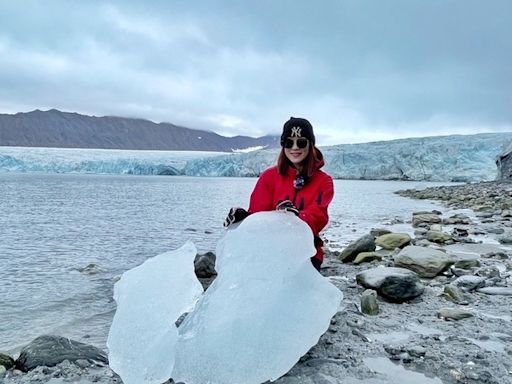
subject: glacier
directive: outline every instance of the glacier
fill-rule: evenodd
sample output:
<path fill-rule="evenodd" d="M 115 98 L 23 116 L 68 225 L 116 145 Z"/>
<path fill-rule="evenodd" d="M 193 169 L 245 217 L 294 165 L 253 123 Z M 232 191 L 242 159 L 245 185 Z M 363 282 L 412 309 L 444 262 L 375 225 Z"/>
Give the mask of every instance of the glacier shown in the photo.
<path fill-rule="evenodd" d="M 156 151 L 101 149 L 18 147 L 0 147 L 0 171 L 23 172 L 68 173 L 122 174 L 145 175 L 177 175 L 181 174 L 188 161 L 193 159 L 210 158 L 226 154 L 220 152 L 184 151 Z"/>
<path fill-rule="evenodd" d="M 126 273 L 116 285 L 115 294 L 118 307 L 109 336 L 109 357 L 113 368 L 127 384 L 161 382 L 170 377 L 188 384 L 226 384 L 235 383 L 258 384 L 268 380 L 273 381 L 287 373 L 309 349 L 317 343 L 321 335 L 327 330 L 333 315 L 337 312 L 343 296 L 339 290 L 313 268 L 309 258 L 315 254 L 312 232 L 306 224 L 292 214 L 283 212 L 263 212 L 254 214 L 227 231 L 217 246 L 217 277 L 176 329 L 175 322 L 187 307 L 194 303 L 197 293 L 197 279 L 190 275 L 192 249 L 189 245 L 171 254 L 161 255 Z M 151 262 L 151 268 L 143 266 Z"/>
<path fill-rule="evenodd" d="M 326 163 L 324 170 L 336 179 L 342 179 L 442 181 L 468 182 L 477 181 L 489 181 L 497 178 L 496 158 L 512 141 L 512 132 L 471 135 L 459 135 L 415 138 L 357 144 L 345 144 L 320 148 L 324 155 Z M 193 176 L 257 176 L 266 168 L 275 163 L 279 150 L 264 150 L 245 154 L 220 156 L 213 158 L 199 159 L 188 161 L 183 173 Z"/>
<path fill-rule="evenodd" d="M 512 143 L 512 132 L 470 135 L 455 135 L 405 139 L 356 144 L 345 144 L 320 148 L 324 154 L 326 162 L 325 170 L 336 179 L 367 179 L 470 182 L 494 180 L 499 177 L 495 159 Z M 157 175 L 216 176 L 231 177 L 256 177 L 265 169 L 275 164 L 279 149 L 264 149 L 247 152 L 241 151 L 233 153 L 169 151 L 136 151 L 0 147 L 0 171 L 68 173 L 91 173 Z"/>

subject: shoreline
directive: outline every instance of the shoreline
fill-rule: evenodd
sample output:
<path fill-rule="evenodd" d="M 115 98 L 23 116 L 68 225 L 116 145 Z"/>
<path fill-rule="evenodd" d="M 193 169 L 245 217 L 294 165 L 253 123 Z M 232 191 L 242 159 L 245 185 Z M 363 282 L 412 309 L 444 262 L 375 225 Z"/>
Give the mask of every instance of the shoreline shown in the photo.
<path fill-rule="evenodd" d="M 397 304 L 378 297 L 379 314 L 371 316 L 363 313 L 361 298 L 365 290 L 355 277 L 359 274 L 374 267 L 391 267 L 400 248 L 383 254 L 381 258 L 366 263 L 342 262 L 338 251 L 327 250 L 326 259 L 321 272 L 344 293 L 343 308 L 333 317 L 329 328 L 319 341 L 295 366 L 288 374 L 275 382 L 284 384 L 317 382 L 334 383 L 386 383 L 386 372 L 396 369 L 407 375 L 419 374 L 421 383 L 436 383 L 436 378 L 445 383 L 477 383 L 492 384 L 512 383 L 512 307 L 512 296 L 487 294 L 474 289 L 463 292 L 463 300 L 455 301 L 446 294 L 445 288 L 462 275 L 483 278 L 487 287 L 512 287 L 512 243 L 507 242 L 512 231 L 512 216 L 508 212 L 512 207 L 512 183 L 485 182 L 452 186 L 430 187 L 421 191 L 409 190 L 396 192 L 401 196 L 442 201 L 447 207 L 473 210 L 478 221 L 465 224 L 460 220 L 435 213 L 442 222 L 438 223 L 420 222 L 415 228 L 414 243 L 429 249 L 452 249 L 459 246 L 458 254 L 466 253 L 465 259 L 479 261 L 463 268 L 453 266 L 431 278 L 420 278 L 425 290 L 420 297 Z M 107 367 L 91 365 L 82 367 L 65 362 L 54 368 L 39 367 L 25 374 L 10 370 L 3 380 L 7 384 L 22 384 L 53 379 L 53 383 L 63 383 L 73 379 L 85 383 L 121 383 L 120 379 Z M 467 239 L 484 233 L 502 243 L 488 246 L 465 240 L 463 235 L 457 242 L 452 234 L 455 227 L 468 233 Z M 457 320 L 437 315 L 444 308 L 456 309 L 463 312 L 470 312 L 471 316 Z M 453 237 L 442 242 L 426 240 L 425 233 L 433 228 Z M 496 247 L 503 250 L 502 255 L 495 251 Z"/>

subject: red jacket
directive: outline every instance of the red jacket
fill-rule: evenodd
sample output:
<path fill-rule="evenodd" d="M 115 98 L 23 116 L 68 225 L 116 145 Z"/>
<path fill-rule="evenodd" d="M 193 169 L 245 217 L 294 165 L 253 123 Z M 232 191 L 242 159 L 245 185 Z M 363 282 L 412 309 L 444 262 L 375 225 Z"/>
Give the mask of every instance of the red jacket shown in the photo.
<path fill-rule="evenodd" d="M 320 160 L 317 164 L 316 169 L 312 176 L 301 189 L 295 189 L 293 185 L 297 172 L 294 168 L 289 167 L 286 175 L 280 175 L 276 166 L 266 170 L 261 174 L 253 191 L 250 200 L 249 213 L 275 210 L 277 205 L 284 200 L 288 200 L 292 201 L 299 211 L 299 217 L 309 225 L 312 230 L 315 237 L 315 246 L 317 250 L 315 257 L 321 263 L 324 257 L 324 252 L 322 248 L 323 242 L 318 236 L 319 232 L 328 224 L 328 206 L 332 200 L 334 194 L 333 181 L 331 177 L 319 169 L 324 165 L 324 161 Z"/>

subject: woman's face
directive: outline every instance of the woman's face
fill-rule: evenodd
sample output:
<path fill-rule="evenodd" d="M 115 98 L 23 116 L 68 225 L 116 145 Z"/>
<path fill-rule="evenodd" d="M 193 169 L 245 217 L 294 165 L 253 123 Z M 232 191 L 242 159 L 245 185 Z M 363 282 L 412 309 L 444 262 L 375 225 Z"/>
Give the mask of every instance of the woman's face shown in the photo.
<path fill-rule="evenodd" d="M 310 143 L 308 139 L 301 137 L 289 137 L 285 139 L 284 146 L 284 151 L 285 155 L 290 162 L 295 166 L 300 166 L 307 156 L 309 152 Z"/>

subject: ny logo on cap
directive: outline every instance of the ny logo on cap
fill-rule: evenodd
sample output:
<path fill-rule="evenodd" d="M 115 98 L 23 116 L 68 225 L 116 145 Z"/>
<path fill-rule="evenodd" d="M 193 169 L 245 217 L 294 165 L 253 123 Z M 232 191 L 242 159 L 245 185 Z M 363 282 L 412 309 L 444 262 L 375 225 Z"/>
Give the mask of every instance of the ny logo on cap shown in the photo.
<path fill-rule="evenodd" d="M 291 137 L 301 137 L 301 127 L 292 127 L 291 132 Z"/>

